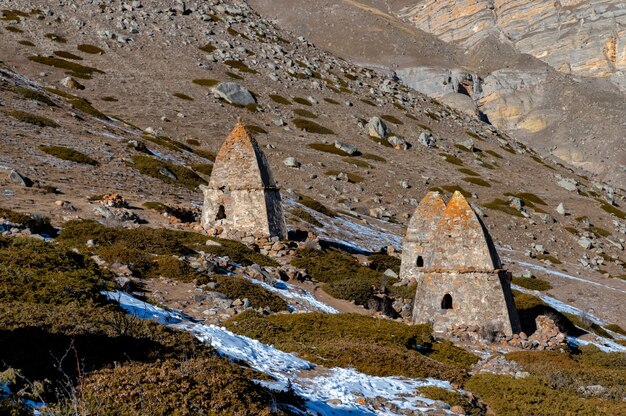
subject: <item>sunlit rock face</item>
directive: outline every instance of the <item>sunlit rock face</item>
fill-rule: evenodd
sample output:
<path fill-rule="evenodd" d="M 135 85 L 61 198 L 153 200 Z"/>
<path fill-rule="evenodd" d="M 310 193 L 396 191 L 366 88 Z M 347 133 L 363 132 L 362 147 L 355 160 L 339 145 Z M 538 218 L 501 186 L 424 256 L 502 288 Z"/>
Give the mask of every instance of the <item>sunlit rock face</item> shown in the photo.
<path fill-rule="evenodd" d="M 436 35 L 445 41 L 458 43 L 467 48 L 474 46 L 490 35 L 496 34 L 500 38 L 510 41 L 519 52 L 527 53 L 544 61 L 561 72 L 594 77 L 608 77 L 623 90 L 626 89 L 623 72 L 626 68 L 626 3 L 620 0 L 424 0 L 402 10 L 402 14 L 420 29 Z"/>

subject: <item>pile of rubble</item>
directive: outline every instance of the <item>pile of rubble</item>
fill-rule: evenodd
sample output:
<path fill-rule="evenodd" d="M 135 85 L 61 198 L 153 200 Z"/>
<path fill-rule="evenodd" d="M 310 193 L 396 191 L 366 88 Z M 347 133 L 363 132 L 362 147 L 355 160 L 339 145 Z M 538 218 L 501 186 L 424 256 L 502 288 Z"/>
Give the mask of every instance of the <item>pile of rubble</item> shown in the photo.
<path fill-rule="evenodd" d="M 449 336 L 455 341 L 474 344 L 494 343 L 494 345 L 507 346 L 528 350 L 562 350 L 567 348 L 567 338 L 565 334 L 561 332 L 553 320 L 547 316 L 543 315 L 539 315 L 536 319 L 536 331 L 529 336 L 523 332 L 511 336 L 507 336 L 500 331 L 494 331 L 474 325 L 460 325 L 453 328 Z"/>
<path fill-rule="evenodd" d="M 470 375 L 480 374 L 484 374 L 507 375 L 516 378 L 524 378 L 529 376 L 528 372 L 524 371 L 523 367 L 515 361 L 506 359 L 503 355 L 498 355 L 493 358 L 490 357 L 473 365 L 470 371 Z"/>

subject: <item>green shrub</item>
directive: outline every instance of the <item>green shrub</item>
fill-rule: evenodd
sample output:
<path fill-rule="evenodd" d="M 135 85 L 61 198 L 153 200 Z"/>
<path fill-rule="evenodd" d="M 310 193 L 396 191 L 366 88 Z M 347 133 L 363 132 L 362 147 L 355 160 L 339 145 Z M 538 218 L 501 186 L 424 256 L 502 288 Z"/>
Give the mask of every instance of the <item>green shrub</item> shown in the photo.
<path fill-rule="evenodd" d="M 331 283 L 349 279 L 360 279 L 367 282 L 371 285 L 380 285 L 382 274 L 367 267 L 363 266 L 353 257 L 349 254 L 338 251 L 318 251 L 306 249 L 301 249 L 296 252 L 296 257 L 290 262 L 294 266 L 299 267 L 307 270 L 308 274 L 313 278 L 324 283 Z"/>
<path fill-rule="evenodd" d="M 535 257 L 539 260 L 547 260 L 556 265 L 562 264 L 562 262 L 557 258 L 551 255 L 547 254 L 539 254 Z"/>
<path fill-rule="evenodd" d="M 385 254 L 374 254 L 368 257 L 369 267 L 373 270 L 380 272 L 384 272 L 388 269 L 393 270 L 398 275 L 400 271 L 401 260 L 399 258 L 395 257 Z"/>
<path fill-rule="evenodd" d="M 496 152 L 492 150 L 488 150 L 484 151 L 488 154 L 489 154 L 494 157 L 499 159 L 503 159 L 503 157 L 499 154 Z"/>
<path fill-rule="evenodd" d="M 59 35 L 52 33 L 47 33 L 43 36 L 55 42 L 62 43 L 67 43 L 67 39 Z"/>
<path fill-rule="evenodd" d="M 369 300 L 374 296 L 375 292 L 376 284 L 367 280 L 360 278 L 352 278 L 325 284 L 323 288 L 328 294 L 338 299 L 342 299 L 352 301 L 358 305 L 367 305 Z"/>
<path fill-rule="evenodd" d="M 17 33 L 23 33 L 25 32 L 21 29 L 17 27 L 13 26 L 6 26 L 5 29 L 10 32 Z"/>
<path fill-rule="evenodd" d="M 465 389 L 479 395 L 482 400 L 487 403 L 492 412 L 497 415 L 518 416 L 538 415 L 547 416 L 578 415 L 614 415 L 626 412 L 626 403 L 612 402 L 596 399 L 581 400 L 576 394 L 558 389 L 551 388 L 549 383 L 534 376 L 521 379 L 514 379 L 508 376 L 485 374 L 473 376 L 465 385 Z"/>
<path fill-rule="evenodd" d="M 131 416 L 200 414 L 217 415 L 266 416 L 284 414 L 276 408 L 275 393 L 252 380 L 261 376 L 250 371 L 238 369 L 236 364 L 229 363 L 228 359 L 216 357 L 198 358 L 194 357 L 181 360 L 168 359 L 151 363 L 133 362 L 99 370 L 88 375 L 85 379 L 82 393 L 87 399 L 86 411 L 90 414 L 122 414 Z M 73 405 L 69 402 L 60 404 L 61 411 L 64 406 L 71 409 Z"/>
<path fill-rule="evenodd" d="M 191 82 L 195 84 L 206 87 L 211 87 L 215 86 L 219 84 L 219 81 L 214 79 L 195 79 Z"/>
<path fill-rule="evenodd" d="M 335 105 L 340 105 L 340 103 L 333 99 L 329 98 L 324 98 L 324 102 L 325 101 L 328 103 Z"/>
<path fill-rule="evenodd" d="M 292 105 L 292 102 L 290 101 L 286 98 L 279 95 L 274 94 L 270 94 L 269 97 L 271 100 L 279 104 L 284 105 Z"/>
<path fill-rule="evenodd" d="M 601 237 L 606 237 L 604 238 L 611 236 L 611 233 L 607 230 L 600 227 L 594 226 L 587 228 L 587 231 L 591 232 L 596 235 L 596 237 L 600 238 Z"/>
<path fill-rule="evenodd" d="M 454 165 L 461 166 L 463 166 L 463 162 L 458 158 L 452 155 L 451 155 L 444 153 L 439 154 L 444 158 L 445 161 Z"/>
<path fill-rule="evenodd" d="M 72 161 L 77 163 L 90 165 L 95 166 L 99 165 L 98 161 L 88 156 L 83 153 L 73 149 L 61 146 L 39 146 L 39 149 L 46 153 L 63 160 Z"/>
<path fill-rule="evenodd" d="M 142 205 L 146 208 L 157 212 L 161 214 L 166 213 L 169 211 L 169 207 L 166 205 L 162 203 L 154 201 L 148 201 L 142 204 Z"/>
<path fill-rule="evenodd" d="M 97 118 L 108 121 L 109 117 L 95 108 L 89 101 L 81 97 L 74 96 L 76 97 L 67 98 L 67 102 L 72 105 L 72 107 Z"/>
<path fill-rule="evenodd" d="M 472 176 L 480 177 L 481 175 L 478 173 L 470 169 L 465 168 L 462 168 L 458 169 L 459 172 L 467 175 Z"/>
<path fill-rule="evenodd" d="M 26 227 L 34 233 L 43 234 L 55 234 L 56 232 L 54 228 L 51 224 L 49 218 L 38 215 L 18 213 L 18 212 L 0 207 L 0 217 L 5 219 L 15 224 L 20 224 Z"/>
<path fill-rule="evenodd" d="M 480 178 L 472 177 L 466 177 L 461 179 L 464 181 L 480 186 L 485 187 L 491 187 L 490 183 Z"/>
<path fill-rule="evenodd" d="M 472 196 L 472 194 L 461 187 L 457 185 L 442 185 L 441 188 L 446 191 L 452 194 L 455 192 L 460 192 L 464 197 L 468 198 Z M 445 192 L 439 192 L 443 194 Z"/>
<path fill-rule="evenodd" d="M 381 115 L 380 118 L 391 123 L 398 125 L 402 125 L 404 124 L 402 121 L 395 117 L 391 115 Z"/>
<path fill-rule="evenodd" d="M 12 117 L 19 121 L 35 125 L 41 127 L 50 127 L 55 128 L 60 126 L 56 122 L 46 117 L 33 114 L 25 111 L 15 110 L 11 110 L 8 114 Z"/>
<path fill-rule="evenodd" d="M 297 108 L 293 110 L 294 114 L 295 114 L 298 116 L 312 119 L 316 119 L 317 117 L 315 114 L 309 111 L 304 109 Z"/>
<path fill-rule="evenodd" d="M 65 51 L 54 51 L 54 55 L 55 55 L 61 58 L 75 60 L 83 60 L 83 58 L 79 56 L 69 52 Z"/>
<path fill-rule="evenodd" d="M 571 323 L 584 330 L 588 332 L 591 332 L 603 337 L 612 339 L 613 337 L 603 328 L 599 325 L 594 322 L 588 322 L 581 317 L 580 316 L 564 312 L 563 314 Z"/>
<path fill-rule="evenodd" d="M 532 278 L 514 277 L 512 281 L 513 284 L 517 285 L 530 290 L 546 291 L 552 289 L 552 285 L 547 281 L 542 279 L 536 278 Z"/>
<path fill-rule="evenodd" d="M 209 43 L 201 47 L 199 47 L 200 50 L 207 53 L 211 53 L 214 52 L 217 48 L 213 45 Z"/>
<path fill-rule="evenodd" d="M 364 153 L 359 156 L 361 157 L 370 160 L 381 162 L 386 162 L 388 161 L 384 158 L 380 156 L 373 154 L 368 153 Z"/>
<path fill-rule="evenodd" d="M 336 217 L 337 213 L 329 208 L 322 204 L 318 201 L 310 197 L 298 193 L 298 198 L 297 202 L 324 215 L 331 217 Z"/>
<path fill-rule="evenodd" d="M 161 180 L 166 183 L 178 185 L 191 189 L 195 189 L 200 185 L 208 183 L 190 169 L 151 157 L 142 155 L 135 155 L 131 157 L 133 162 L 132 166 L 141 173 Z M 175 177 L 173 178 L 162 172 L 169 172 Z"/>
<path fill-rule="evenodd" d="M 188 139 L 186 140 L 187 144 L 194 146 L 199 146 L 202 144 L 196 139 Z"/>
<path fill-rule="evenodd" d="M 601 209 L 608 213 L 613 215 L 621 219 L 626 219 L 626 213 L 618 208 L 604 201 L 597 199 L 600 204 Z"/>
<path fill-rule="evenodd" d="M 626 330 L 625 330 L 618 325 L 616 324 L 607 324 L 609 325 L 605 325 L 605 327 L 606 329 L 619 334 L 622 335 L 626 336 Z"/>
<path fill-rule="evenodd" d="M 350 164 L 367 169 L 373 169 L 374 167 L 368 163 L 360 159 L 353 157 L 347 157 L 343 159 L 342 160 L 346 163 Z"/>
<path fill-rule="evenodd" d="M 519 217 L 523 217 L 520 211 L 510 206 L 508 202 L 500 199 L 495 199 L 491 201 L 483 204 L 483 207 L 488 209 L 500 211 L 513 216 Z"/>
<path fill-rule="evenodd" d="M 50 98 L 43 94 L 35 90 L 29 88 L 19 87 L 15 87 L 12 91 L 20 96 L 25 99 L 37 101 L 44 104 L 52 107 L 56 107 L 56 105 Z"/>
<path fill-rule="evenodd" d="M 224 64 L 230 67 L 238 70 L 241 72 L 255 74 L 259 73 L 256 70 L 249 68 L 246 64 L 241 61 L 233 60 L 226 60 L 225 59 Z"/>
<path fill-rule="evenodd" d="M 231 72 L 226 72 L 226 75 L 230 78 L 237 80 L 242 80 L 245 79 L 241 76 Z"/>
<path fill-rule="evenodd" d="M 143 134 L 142 138 L 153 143 L 178 152 L 183 151 L 195 152 L 194 150 L 187 146 L 183 143 L 173 140 L 168 137 L 164 136 L 156 136 L 148 134 Z"/>
<path fill-rule="evenodd" d="M 213 166 L 212 164 L 192 164 L 190 167 L 195 171 L 199 173 L 203 174 L 207 176 L 210 176 L 212 172 Z"/>
<path fill-rule="evenodd" d="M 92 54 L 104 54 L 105 52 L 104 50 L 96 46 L 88 44 L 79 44 L 77 47 L 78 50 L 85 53 Z"/>
<path fill-rule="evenodd" d="M 321 134 L 325 135 L 330 134 L 330 135 L 335 134 L 332 130 L 322 126 L 310 120 L 297 118 L 292 120 L 293 124 L 298 128 L 306 132 L 311 133 Z"/>
<path fill-rule="evenodd" d="M 299 207 L 297 207 L 290 210 L 290 213 L 296 217 L 301 219 L 310 224 L 317 227 L 323 227 L 323 224 L 317 220 L 314 216 L 304 209 Z"/>
<path fill-rule="evenodd" d="M 218 284 L 217 290 L 233 300 L 246 298 L 250 301 L 253 308 L 267 308 L 274 312 L 287 311 L 289 310 L 288 304 L 283 299 L 257 284 L 251 282 L 246 279 L 239 277 L 215 276 Z"/>
<path fill-rule="evenodd" d="M 91 78 L 95 74 L 104 74 L 104 72 L 92 67 L 86 66 L 59 58 L 54 57 L 32 56 L 28 58 L 28 59 L 34 62 L 62 69 L 68 70 L 70 75 L 80 78 Z"/>
<path fill-rule="evenodd" d="M 308 106 L 312 106 L 312 103 L 307 99 L 300 97 L 293 97 L 292 100 L 297 103 L 303 105 Z"/>
<path fill-rule="evenodd" d="M 189 101 L 193 101 L 194 99 L 191 97 L 185 94 L 181 93 L 173 93 L 173 96 L 183 100 Z"/>
<path fill-rule="evenodd" d="M 361 99 L 362 102 L 368 105 L 375 107 L 378 106 L 375 103 L 367 99 Z"/>
<path fill-rule="evenodd" d="M 33 43 L 27 40 L 22 40 L 18 41 L 18 43 L 24 46 L 34 47 L 37 46 Z"/>
<path fill-rule="evenodd" d="M 214 162 L 216 157 L 215 153 L 212 152 L 204 149 L 193 149 L 193 153 L 210 161 Z"/>
<path fill-rule="evenodd" d="M 243 244 L 233 240 L 214 238 L 209 238 L 212 240 L 220 243 L 220 246 L 207 246 L 202 248 L 203 251 L 219 256 L 228 256 L 231 260 L 244 266 L 247 266 L 255 263 L 262 266 L 268 266 L 275 267 L 279 265 L 274 259 L 256 252 L 252 250 Z"/>
<path fill-rule="evenodd" d="M 39 240 L 23 238 L 0 238 L 0 302 L 26 302 L 56 305 L 65 304 L 77 300 L 98 299 L 101 288 L 102 275 L 93 261 L 81 255 Z"/>
<path fill-rule="evenodd" d="M 313 149 L 316 150 L 332 154 L 343 156 L 350 156 L 346 152 L 338 148 L 333 144 L 317 143 L 311 143 L 313 144 L 308 144 L 308 147 Z"/>
<path fill-rule="evenodd" d="M 226 322 L 227 328 L 240 334 L 274 345 L 281 350 L 294 352 L 303 358 L 328 367 L 334 366 L 354 368 L 364 373 L 379 376 L 434 377 L 457 381 L 463 380 L 466 376 L 465 364 L 439 360 L 429 357 L 434 350 L 429 325 L 408 325 L 388 320 L 383 320 L 355 314 L 327 314 L 317 313 L 263 316 L 252 312 L 246 312 Z M 463 360 L 472 355 L 452 346 Z"/>

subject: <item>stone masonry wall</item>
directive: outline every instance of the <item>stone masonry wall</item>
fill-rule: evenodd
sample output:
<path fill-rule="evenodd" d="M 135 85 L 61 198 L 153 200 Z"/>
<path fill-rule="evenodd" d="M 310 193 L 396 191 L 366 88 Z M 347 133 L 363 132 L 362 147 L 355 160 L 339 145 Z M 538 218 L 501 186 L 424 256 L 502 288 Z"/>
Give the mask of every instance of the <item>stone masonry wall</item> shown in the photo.
<path fill-rule="evenodd" d="M 414 305 L 413 318 L 414 323 L 431 323 L 435 332 L 449 332 L 457 325 L 476 325 L 487 330 L 500 331 L 509 336 L 520 331 L 519 319 L 513 303 L 510 287 L 510 282 L 505 272 L 442 272 L 425 272 L 418 284 Z M 445 295 L 450 295 L 452 299 L 452 309 L 442 309 L 442 301 Z"/>

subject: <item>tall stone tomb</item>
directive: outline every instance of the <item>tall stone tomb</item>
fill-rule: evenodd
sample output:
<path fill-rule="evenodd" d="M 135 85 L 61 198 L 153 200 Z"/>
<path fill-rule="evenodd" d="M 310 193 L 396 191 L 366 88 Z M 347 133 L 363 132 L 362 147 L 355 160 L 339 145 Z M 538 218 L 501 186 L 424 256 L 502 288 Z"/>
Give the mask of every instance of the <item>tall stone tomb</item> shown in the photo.
<path fill-rule="evenodd" d="M 488 232 L 461 193 L 456 191 L 446 206 L 440 194 L 430 191 L 420 203 L 411 220 L 404 243 L 400 277 L 409 283 L 417 282 L 413 313 L 413 323 L 431 323 L 435 332 L 446 333 L 456 326 L 475 325 L 488 332 L 502 332 L 508 336 L 520 331 L 519 319 L 514 304 L 510 284 L 510 275 L 502 269 L 497 253 Z"/>
<path fill-rule="evenodd" d="M 225 236 L 244 235 L 254 235 L 258 237 L 276 236 L 286 240 L 287 232 L 281 202 L 280 192 L 271 174 L 268 162 L 258 144 L 250 135 L 242 123 L 239 121 L 220 149 L 215 160 L 209 184 L 201 187 L 204 193 L 204 203 L 202 217 L 202 226 L 206 229 L 220 229 Z"/>

